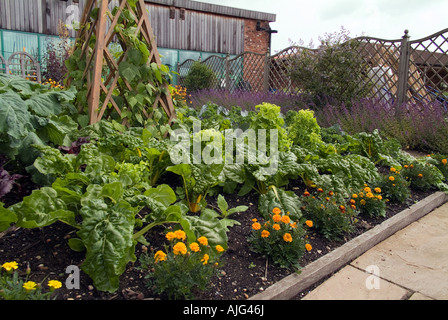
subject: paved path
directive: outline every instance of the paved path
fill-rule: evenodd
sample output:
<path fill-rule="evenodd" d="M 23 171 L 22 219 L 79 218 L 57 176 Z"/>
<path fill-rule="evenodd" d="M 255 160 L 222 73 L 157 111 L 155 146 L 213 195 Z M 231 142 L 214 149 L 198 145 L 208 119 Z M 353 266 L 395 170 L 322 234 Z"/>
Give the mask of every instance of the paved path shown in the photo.
<path fill-rule="evenodd" d="M 429 299 L 434 300 L 448 300 L 448 202 L 420 219 L 404 228 L 364 253 L 340 270 L 303 298 L 303 300 L 345 300 L 349 299 L 362 300 L 398 300 L 402 299 L 419 300 Z"/>

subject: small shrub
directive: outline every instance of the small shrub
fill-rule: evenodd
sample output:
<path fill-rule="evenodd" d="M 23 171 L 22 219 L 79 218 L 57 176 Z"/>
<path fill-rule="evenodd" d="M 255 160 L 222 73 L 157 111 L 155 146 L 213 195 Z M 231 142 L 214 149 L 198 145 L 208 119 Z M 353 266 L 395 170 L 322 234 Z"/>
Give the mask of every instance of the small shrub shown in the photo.
<path fill-rule="evenodd" d="M 185 86 L 189 92 L 193 92 L 204 89 L 208 89 L 212 87 L 216 81 L 216 76 L 214 72 L 206 65 L 197 61 L 194 62 L 185 79 Z"/>

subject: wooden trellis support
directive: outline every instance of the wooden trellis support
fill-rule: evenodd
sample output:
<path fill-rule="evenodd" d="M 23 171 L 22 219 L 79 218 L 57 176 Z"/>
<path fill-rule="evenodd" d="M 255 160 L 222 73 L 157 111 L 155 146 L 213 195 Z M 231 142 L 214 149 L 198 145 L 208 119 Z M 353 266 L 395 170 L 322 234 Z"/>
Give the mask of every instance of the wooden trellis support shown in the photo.
<path fill-rule="evenodd" d="M 90 124 L 100 121 L 107 109 L 109 102 L 120 116 L 122 112 L 127 107 L 126 102 L 120 107 L 112 96 L 120 78 L 129 91 L 134 90 L 125 78 L 120 76 L 118 65 L 127 57 L 127 48 L 123 34 L 116 32 L 115 28 L 121 14 L 125 8 L 131 12 L 137 25 L 134 36 L 139 36 L 140 40 L 146 42 L 150 53 L 148 64 L 155 62 L 160 68 L 161 62 L 154 36 L 143 0 L 135 0 L 135 9 L 129 4 L 128 0 L 88 0 L 82 15 L 81 28 L 78 32 L 75 47 L 81 44 L 82 48 L 81 58 L 85 57 L 86 65 L 82 77 L 87 80 L 87 96 Z M 170 123 L 176 116 L 168 84 L 163 83 L 153 105 L 143 109 L 143 113 L 146 118 L 151 118 L 155 109 L 162 108 L 166 114 Z M 123 50 L 121 57 L 116 61 L 108 48 L 113 39 L 117 39 Z M 118 2 L 118 9 L 114 16 L 109 8 L 109 4 Z M 103 66 L 109 69 L 106 79 L 102 79 Z M 99 10 L 96 19 L 92 19 L 92 13 L 95 9 Z M 89 45 L 91 41 L 95 41 L 95 46 L 93 50 Z M 90 24 L 87 29 L 86 24 Z M 106 98 L 101 99 L 101 95 Z"/>

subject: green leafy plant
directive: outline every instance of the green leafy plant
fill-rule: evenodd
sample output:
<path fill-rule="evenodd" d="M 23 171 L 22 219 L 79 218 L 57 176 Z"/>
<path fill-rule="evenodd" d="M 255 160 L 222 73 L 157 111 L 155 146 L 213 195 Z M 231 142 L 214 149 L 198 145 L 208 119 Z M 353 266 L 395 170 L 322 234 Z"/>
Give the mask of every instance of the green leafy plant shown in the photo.
<path fill-rule="evenodd" d="M 36 144 L 45 145 L 49 144 L 60 145 L 67 145 L 71 142 L 66 138 L 70 132 L 77 129 L 78 125 L 70 116 L 76 112 L 71 103 L 75 96 L 75 90 L 50 89 L 49 85 L 43 85 L 14 76 L 7 76 L 0 73 L 0 153 L 11 159 L 18 158 L 24 165 L 31 165 L 39 153 L 30 146 Z"/>
<path fill-rule="evenodd" d="M 152 257 L 145 254 L 141 255 L 140 260 L 143 270 L 148 270 L 148 275 L 144 278 L 148 279 L 147 286 L 154 292 L 165 296 L 171 299 L 185 299 L 192 298 L 197 291 L 202 291 L 208 288 L 211 278 L 216 275 L 218 270 L 220 257 L 224 250 L 223 246 L 217 245 L 212 248 L 208 242 L 207 238 L 203 236 L 199 237 L 196 241 L 191 242 L 182 230 L 177 230 L 173 232 L 171 231 L 165 235 L 170 244 L 163 250 L 158 250 Z"/>
<path fill-rule="evenodd" d="M 269 215 L 269 220 L 259 222 L 254 218 L 252 228 L 252 232 L 248 240 L 251 250 L 259 254 L 264 255 L 276 264 L 283 268 L 300 269 L 299 261 L 306 249 L 311 251 L 311 246 L 307 244 L 304 237 L 306 232 L 299 221 L 292 221 L 288 214 L 281 215 L 282 211 L 278 208 L 274 208 Z"/>

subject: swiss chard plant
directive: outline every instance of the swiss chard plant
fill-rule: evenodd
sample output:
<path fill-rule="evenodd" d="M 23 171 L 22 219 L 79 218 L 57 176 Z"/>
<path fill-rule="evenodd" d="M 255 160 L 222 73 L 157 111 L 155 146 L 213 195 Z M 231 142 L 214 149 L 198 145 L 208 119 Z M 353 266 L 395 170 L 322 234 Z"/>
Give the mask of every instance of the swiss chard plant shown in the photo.
<path fill-rule="evenodd" d="M 31 145 L 36 144 L 68 145 L 70 141 L 67 137 L 69 133 L 77 129 L 79 125 L 71 118 L 76 111 L 72 104 L 76 91 L 72 90 L 51 89 L 49 85 L 43 85 L 14 76 L 0 74 L 0 153 L 7 156 L 11 159 L 17 158 L 26 165 L 30 165 L 39 154 Z"/>

